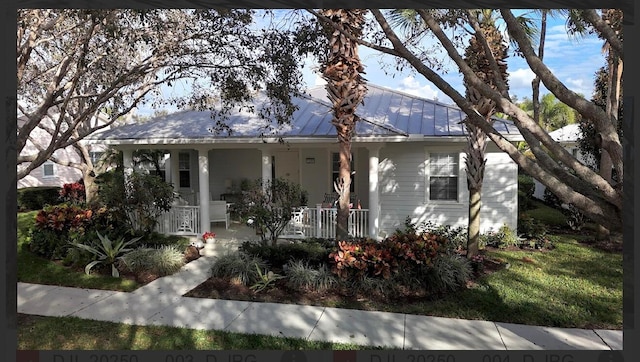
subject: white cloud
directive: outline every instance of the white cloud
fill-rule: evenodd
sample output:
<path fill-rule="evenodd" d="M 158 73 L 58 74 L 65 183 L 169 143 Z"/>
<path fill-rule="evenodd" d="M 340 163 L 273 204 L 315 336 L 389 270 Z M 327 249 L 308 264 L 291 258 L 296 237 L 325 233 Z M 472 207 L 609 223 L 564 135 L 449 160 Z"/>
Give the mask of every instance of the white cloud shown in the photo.
<path fill-rule="evenodd" d="M 593 80 L 588 78 L 568 78 L 565 83 L 570 89 L 577 93 L 582 94 L 585 98 L 589 99 L 592 95 L 593 89 Z"/>
<path fill-rule="evenodd" d="M 435 89 L 429 84 L 422 86 L 419 81 L 412 76 L 408 76 L 401 81 L 401 85 L 395 89 L 403 92 L 417 96 L 428 99 L 438 99 L 439 91 Z"/>
<path fill-rule="evenodd" d="M 535 74 L 531 69 L 525 68 L 520 68 L 514 71 L 509 72 L 509 77 L 508 79 L 510 88 L 512 89 L 525 87 L 530 88 L 531 86 L 531 81 L 535 78 Z"/>

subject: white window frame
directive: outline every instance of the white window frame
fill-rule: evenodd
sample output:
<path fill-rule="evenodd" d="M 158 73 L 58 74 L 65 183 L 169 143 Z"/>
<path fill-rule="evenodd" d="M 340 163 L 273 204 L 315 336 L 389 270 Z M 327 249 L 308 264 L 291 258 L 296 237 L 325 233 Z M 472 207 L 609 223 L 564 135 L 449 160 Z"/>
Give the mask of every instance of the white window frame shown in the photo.
<path fill-rule="evenodd" d="M 333 165 L 334 167 L 334 160 L 333 162 L 334 155 L 338 155 L 338 160 L 340 152 L 338 151 L 331 151 L 329 154 L 329 162 L 330 184 L 330 189 L 332 193 L 334 190 L 334 183 L 337 178 L 333 177 L 339 174 L 339 167 L 337 171 L 338 172 L 334 172 Z M 354 181 L 355 177 L 355 167 L 356 163 L 354 155 L 352 151 L 351 160 L 351 178 L 350 193 L 357 193 L 356 184 Z"/>
<path fill-rule="evenodd" d="M 55 167 L 55 163 L 49 161 L 44 163 L 43 163 L 42 167 L 43 171 L 43 178 L 53 178 L 56 176 Z M 46 171 L 47 166 L 51 166 L 51 173 L 49 176 Z"/>
<path fill-rule="evenodd" d="M 191 170 L 191 156 L 189 152 L 179 152 L 179 160 L 178 164 L 179 174 L 179 178 L 178 180 L 180 188 L 190 188 L 192 184 L 191 175 L 190 168 Z M 181 174 L 185 171 L 188 175 L 188 185 L 181 185 Z M 181 158 L 186 157 L 186 160 Z"/>
<path fill-rule="evenodd" d="M 461 182 L 463 175 L 461 170 L 462 160 L 460 152 L 447 150 L 430 149 L 427 153 L 427 161 L 425 165 L 425 184 L 426 202 L 429 203 L 456 204 L 460 204 L 462 199 L 461 194 L 462 189 Z M 457 190 L 455 199 L 432 199 L 431 194 L 431 168 L 433 160 L 433 155 L 453 155 L 456 159 L 455 169 L 455 174 L 443 175 L 438 176 L 455 177 Z"/>
<path fill-rule="evenodd" d="M 89 154 L 91 161 L 94 166 L 98 165 L 97 164 L 101 159 L 104 156 L 105 152 L 97 151 L 90 151 Z"/>

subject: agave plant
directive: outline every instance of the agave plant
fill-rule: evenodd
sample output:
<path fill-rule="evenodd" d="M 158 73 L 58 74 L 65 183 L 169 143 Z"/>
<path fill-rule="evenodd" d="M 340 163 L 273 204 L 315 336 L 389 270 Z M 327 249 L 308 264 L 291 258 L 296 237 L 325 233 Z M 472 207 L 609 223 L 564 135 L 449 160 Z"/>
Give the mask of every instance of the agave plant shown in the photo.
<path fill-rule="evenodd" d="M 141 237 L 137 237 L 125 242 L 122 237 L 114 242 L 107 237 L 97 233 L 100 242 L 93 246 L 79 243 L 70 243 L 74 246 L 80 249 L 85 250 L 94 255 L 97 259 L 86 265 L 84 273 L 89 274 L 91 269 L 98 264 L 110 265 L 112 270 L 112 276 L 117 277 L 121 276 L 116 266 L 116 261 L 120 260 L 122 256 L 133 249 L 128 247 L 141 239 Z"/>

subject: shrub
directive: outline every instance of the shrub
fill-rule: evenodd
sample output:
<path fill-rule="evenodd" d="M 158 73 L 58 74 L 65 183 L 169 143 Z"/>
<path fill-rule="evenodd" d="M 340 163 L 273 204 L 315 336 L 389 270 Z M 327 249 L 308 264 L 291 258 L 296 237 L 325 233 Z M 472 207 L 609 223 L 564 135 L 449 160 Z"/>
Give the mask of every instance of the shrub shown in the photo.
<path fill-rule="evenodd" d="M 328 256 L 333 264 L 333 272 L 343 279 L 361 279 L 366 276 L 379 277 L 387 279 L 400 271 L 404 272 L 420 265 L 430 265 L 433 259 L 440 253 L 446 253 L 448 240 L 441 236 L 426 232 L 418 234 L 412 233 L 407 234 L 397 233 L 381 242 L 374 241 L 367 239 L 360 239 L 349 241 L 340 241 L 337 248 Z"/>
<path fill-rule="evenodd" d="M 535 184 L 534 180 L 531 176 L 524 174 L 519 174 L 518 177 L 518 190 L 522 192 L 526 197 L 531 198 L 532 198 L 535 191 Z"/>
<path fill-rule="evenodd" d="M 42 210 L 45 206 L 58 204 L 60 201 L 59 195 L 60 189 L 59 187 L 44 187 L 34 187 L 19 189 L 17 192 L 17 204 L 20 211 Z"/>
<path fill-rule="evenodd" d="M 518 176 L 518 207 L 519 211 L 524 211 L 532 209 L 534 206 L 532 201 L 535 188 L 535 184 L 533 179 L 530 175 L 520 174 Z"/>
<path fill-rule="evenodd" d="M 544 238 L 547 232 L 547 229 L 545 225 L 525 213 L 520 213 L 518 219 L 518 225 L 517 230 L 518 234 L 525 238 L 529 240 L 539 240 Z"/>
<path fill-rule="evenodd" d="M 81 204 L 85 202 L 86 198 L 84 183 L 76 182 L 74 183 L 68 183 L 64 184 L 62 188 L 59 192 L 59 196 L 62 201 L 74 204 Z"/>
<path fill-rule="evenodd" d="M 237 252 L 230 252 L 226 253 L 215 260 L 211 268 L 211 277 L 226 277 L 238 280 L 240 282 L 244 285 L 252 285 L 260 279 L 256 269 L 256 265 L 261 269 L 267 268 L 267 264 L 260 258 L 239 251 Z"/>
<path fill-rule="evenodd" d="M 184 255 L 182 251 L 175 246 L 162 246 L 159 248 L 143 247 L 135 249 L 121 257 L 122 267 L 136 274 L 145 271 L 150 271 L 155 274 L 162 276 L 173 274 L 182 268 L 185 263 Z"/>
<path fill-rule="evenodd" d="M 565 213 L 567 225 L 573 230 L 581 230 L 584 226 L 586 222 L 587 218 L 572 204 L 567 204 L 565 208 L 561 209 L 564 215 Z"/>
<path fill-rule="evenodd" d="M 327 263 L 327 258 L 331 250 L 334 245 L 314 240 L 306 241 L 307 240 L 290 244 L 267 245 L 250 241 L 246 241 L 241 245 L 240 250 L 252 255 L 259 257 L 265 261 L 274 268 L 280 269 L 291 260 L 303 260 L 314 266 L 318 266 Z"/>
<path fill-rule="evenodd" d="M 64 258 L 69 247 L 67 234 L 60 233 L 54 230 L 39 228 L 35 228 L 31 230 L 29 246 L 29 250 L 33 253 L 37 255 L 51 260 L 55 260 Z"/>
<path fill-rule="evenodd" d="M 560 199 L 548 188 L 546 188 L 543 195 L 543 201 L 549 206 L 558 209 L 562 209 L 562 206 L 561 208 L 562 203 Z"/>
<path fill-rule="evenodd" d="M 31 231 L 29 247 L 31 251 L 37 255 L 50 259 L 61 259 L 65 257 L 67 248 L 69 247 L 68 242 L 74 234 L 84 234 L 86 229 L 91 223 L 93 211 L 89 209 L 85 209 L 75 205 L 59 204 L 61 205 L 47 206 L 38 212 L 35 217 L 34 227 Z"/>
<path fill-rule="evenodd" d="M 135 232 L 151 233 L 155 227 L 159 216 L 170 209 L 175 197 L 173 187 L 157 175 L 135 172 L 131 173 L 125 182 L 122 168 L 101 175 L 95 180 L 98 185 L 98 198 L 110 211 L 112 218 L 116 220 L 116 224 L 125 225 Z"/>
<path fill-rule="evenodd" d="M 435 292 L 443 292 L 454 291 L 466 285 L 466 282 L 472 277 L 472 267 L 470 262 L 465 258 L 459 255 L 449 254 L 443 254 L 438 256 L 435 260 L 432 268 L 428 269 L 425 278 L 427 288 Z"/>
<path fill-rule="evenodd" d="M 93 215 L 93 210 L 82 208 L 76 205 L 60 204 L 61 205 L 48 206 L 36 214 L 35 227 L 39 229 L 44 229 L 63 232 L 67 232 L 72 229 L 83 228 L 89 224 Z"/>
<path fill-rule="evenodd" d="M 184 236 L 176 235 L 164 235 L 156 232 L 153 232 L 143 235 L 139 242 L 141 244 L 143 244 L 151 248 L 159 249 L 159 248 L 167 246 L 171 246 L 175 247 L 179 250 L 185 250 L 190 244 L 190 240 Z"/>
<path fill-rule="evenodd" d="M 522 241 L 514 231 L 507 225 L 503 224 L 497 232 L 490 229 L 489 231 L 481 235 L 480 242 L 482 247 L 489 246 L 499 248 L 506 248 L 512 246 L 520 246 Z"/>
<path fill-rule="evenodd" d="M 291 182 L 281 178 L 265 181 L 261 179 L 257 180 L 249 186 L 247 190 L 242 193 L 242 197 L 235 209 L 243 219 L 251 219 L 254 226 L 259 230 L 264 245 L 269 239 L 274 246 L 279 236 L 287 225 L 291 218 L 291 208 L 301 206 L 301 201 L 304 193 L 299 184 Z"/>
<path fill-rule="evenodd" d="M 437 225 L 429 220 L 424 226 L 424 230 L 431 234 L 433 234 L 444 238 L 449 241 L 445 243 L 448 252 L 452 252 L 466 249 L 468 234 L 467 228 L 458 226 L 459 227 L 453 227 L 449 225 Z"/>
<path fill-rule="evenodd" d="M 78 248 L 68 247 L 65 256 L 62 261 L 63 265 L 72 267 L 85 266 L 93 260 L 93 254 L 87 251 Z"/>
<path fill-rule="evenodd" d="M 301 260 L 292 260 L 286 264 L 285 273 L 287 277 L 287 284 L 294 289 L 300 290 L 304 289 L 325 290 L 337 284 L 337 281 L 326 265 L 322 265 L 316 268 L 310 266 L 308 262 Z"/>

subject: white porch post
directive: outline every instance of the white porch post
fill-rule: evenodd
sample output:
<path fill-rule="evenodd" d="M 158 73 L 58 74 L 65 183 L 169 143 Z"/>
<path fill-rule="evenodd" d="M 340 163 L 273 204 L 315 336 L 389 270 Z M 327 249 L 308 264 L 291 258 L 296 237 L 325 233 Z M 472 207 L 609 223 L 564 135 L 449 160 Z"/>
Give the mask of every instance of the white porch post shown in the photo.
<path fill-rule="evenodd" d="M 170 162 L 170 157 L 169 160 L 167 156 L 166 153 L 164 157 L 165 173 L 165 181 L 166 183 L 170 183 L 171 181 L 171 170 L 172 170 Z"/>
<path fill-rule="evenodd" d="M 369 230 L 369 237 L 377 240 L 379 232 L 379 218 L 380 214 L 379 199 L 378 181 L 379 163 L 379 151 L 381 147 L 380 145 L 367 146 L 369 153 L 369 214 L 368 218 Z"/>
<path fill-rule="evenodd" d="M 173 185 L 174 191 L 178 192 L 180 187 L 179 182 L 179 150 L 170 150 L 170 172 L 171 174 L 170 179 Z"/>
<path fill-rule="evenodd" d="M 271 180 L 272 176 L 272 151 L 266 148 L 262 148 L 262 159 L 261 163 L 262 167 L 262 175 L 263 185 L 265 185 Z"/>
<path fill-rule="evenodd" d="M 210 226 L 209 203 L 209 171 L 208 148 L 198 148 L 198 164 L 199 186 L 199 198 L 201 222 L 201 233 L 209 231 Z"/>
<path fill-rule="evenodd" d="M 124 179 L 125 183 L 125 185 L 128 180 L 128 179 L 133 172 L 133 160 L 132 156 L 133 150 L 129 149 L 124 149 L 122 150 L 123 154 Z"/>

